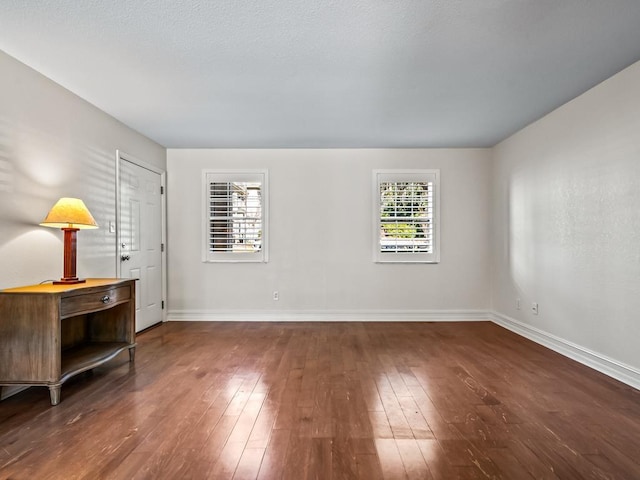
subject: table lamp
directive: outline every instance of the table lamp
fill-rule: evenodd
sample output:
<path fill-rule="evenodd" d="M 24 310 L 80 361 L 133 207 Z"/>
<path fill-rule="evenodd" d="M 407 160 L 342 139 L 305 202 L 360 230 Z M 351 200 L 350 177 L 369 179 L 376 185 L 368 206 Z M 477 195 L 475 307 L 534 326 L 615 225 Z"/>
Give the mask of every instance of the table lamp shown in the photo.
<path fill-rule="evenodd" d="M 76 275 L 77 230 L 81 229 L 94 229 L 99 227 L 82 200 L 74 198 L 61 198 L 52 208 L 46 217 L 40 225 L 55 228 L 61 228 L 64 232 L 64 276 L 58 281 L 52 282 L 55 284 L 73 284 L 86 282 L 82 279 L 78 279 Z"/>

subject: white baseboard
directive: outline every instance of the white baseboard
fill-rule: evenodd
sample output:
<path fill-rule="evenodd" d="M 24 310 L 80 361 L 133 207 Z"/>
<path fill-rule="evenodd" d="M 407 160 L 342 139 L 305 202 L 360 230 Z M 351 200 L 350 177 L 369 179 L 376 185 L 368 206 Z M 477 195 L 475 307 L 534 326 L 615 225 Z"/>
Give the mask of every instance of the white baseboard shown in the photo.
<path fill-rule="evenodd" d="M 491 319 L 488 310 L 452 310 L 404 311 L 335 311 L 331 310 L 321 311 L 249 311 L 245 312 L 233 311 L 199 310 L 170 310 L 167 317 L 168 321 L 231 321 L 272 322 L 276 321 L 285 322 L 304 322 L 308 321 L 341 322 L 356 321 L 387 322 L 468 321 L 486 321 Z"/>
<path fill-rule="evenodd" d="M 565 356 L 585 365 L 637 389 L 640 389 L 640 371 L 628 365 L 546 332 L 497 312 L 491 312 L 489 316 L 493 322 L 509 330 Z"/>
<path fill-rule="evenodd" d="M 442 322 L 465 321 L 491 321 L 513 332 L 637 389 L 640 389 L 640 371 L 632 367 L 526 324 L 507 316 L 494 311 L 478 310 L 436 310 L 414 311 L 295 311 L 279 312 L 251 311 L 247 312 L 196 310 L 170 310 L 167 316 L 167 321 L 202 321 L 299 322 L 312 321 L 335 322 L 361 321 L 378 322 Z M 12 386 L 0 388 L 0 401 L 27 388 L 26 386 Z"/>
<path fill-rule="evenodd" d="M 280 311 L 249 311 L 245 312 L 206 310 L 169 310 L 167 321 L 201 321 L 302 322 L 320 321 L 325 322 L 347 322 L 351 321 L 372 322 L 442 322 L 465 321 L 491 321 L 513 332 L 637 389 L 640 389 L 640 371 L 628 365 L 551 334 L 494 311 L 478 310 L 439 310 L 409 311 Z"/>

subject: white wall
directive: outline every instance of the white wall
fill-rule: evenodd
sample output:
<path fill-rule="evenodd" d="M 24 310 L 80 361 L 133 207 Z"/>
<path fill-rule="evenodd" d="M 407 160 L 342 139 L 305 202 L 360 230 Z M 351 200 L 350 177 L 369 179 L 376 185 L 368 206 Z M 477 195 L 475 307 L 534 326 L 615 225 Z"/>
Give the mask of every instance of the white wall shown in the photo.
<path fill-rule="evenodd" d="M 43 76 L 0 51 L 0 288 L 36 283 L 48 279 L 59 279 L 62 275 L 62 231 L 37 226 L 60 196 L 76 196 L 83 199 L 100 226 L 99 230 L 84 230 L 78 233 L 78 276 L 116 276 L 115 233 L 109 233 L 108 222 L 115 221 L 115 157 L 117 149 L 162 168 L 166 168 L 166 150 Z"/>
<path fill-rule="evenodd" d="M 629 68 L 489 150 L 460 149 L 418 150 L 168 150 L 149 140 L 0 51 L 0 289 L 62 276 L 62 232 L 37 226 L 59 196 L 83 197 L 102 229 L 80 232 L 78 272 L 81 276 L 115 276 L 115 235 L 104 228 L 115 219 L 115 149 L 168 170 L 169 252 L 169 317 L 218 318 L 248 315 L 317 313 L 321 314 L 416 314 L 416 318 L 470 316 L 494 308 L 498 321 L 522 332 L 558 344 L 612 368 L 612 373 L 637 386 L 640 376 L 640 324 L 637 320 L 640 303 L 640 62 Z M 378 168 L 441 168 L 442 177 L 442 253 L 439 265 L 382 265 L 371 262 L 371 170 Z M 201 175 L 202 168 L 269 168 L 271 184 L 271 241 L 269 264 L 205 264 L 200 261 Z M 350 213 L 340 206 L 347 193 L 353 200 Z M 539 302 L 540 314 L 535 317 L 528 309 L 532 301 Z M 280 302 L 270 299 L 273 289 L 280 291 Z M 493 217 L 493 238 L 490 243 L 489 219 Z M 522 298 L 522 310 L 515 310 L 516 298 Z"/>
<path fill-rule="evenodd" d="M 505 322 L 525 328 L 521 332 L 537 335 L 587 361 L 600 362 L 601 369 L 640 386 L 640 322 L 637 317 L 640 310 L 640 63 L 637 63 L 501 143 L 494 150 L 494 235 L 493 306 Z M 531 302 L 539 302 L 539 315 L 535 316 L 530 310 Z M 516 310 L 517 297 L 522 298 L 523 310 Z"/>
<path fill-rule="evenodd" d="M 403 312 L 421 318 L 433 313 L 441 318 L 466 318 L 489 309 L 489 220 L 490 151 L 479 149 L 419 150 L 369 150 L 365 149 L 333 150 L 258 150 L 168 149 L 168 173 L 169 319 L 248 318 L 252 314 L 261 319 L 278 312 L 273 318 L 285 318 L 286 313 L 298 319 L 301 314 L 331 314 L 360 315 L 374 319 L 386 313 Z M 375 264 L 372 260 L 372 170 L 380 168 L 441 168 L 441 262 L 437 264 Z M 201 262 L 201 170 L 216 168 L 268 169 L 270 181 L 270 261 L 266 264 L 209 264 Z M 272 301 L 273 290 L 279 290 L 280 301 Z"/>

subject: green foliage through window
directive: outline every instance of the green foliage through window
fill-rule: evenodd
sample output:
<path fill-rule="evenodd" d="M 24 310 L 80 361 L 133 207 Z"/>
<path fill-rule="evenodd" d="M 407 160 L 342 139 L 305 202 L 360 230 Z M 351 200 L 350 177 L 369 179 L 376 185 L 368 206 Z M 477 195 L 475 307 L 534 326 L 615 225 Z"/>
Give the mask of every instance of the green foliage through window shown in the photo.
<path fill-rule="evenodd" d="M 431 239 L 432 227 L 431 223 L 433 210 L 432 201 L 432 186 L 430 182 L 380 182 L 380 219 L 381 233 L 380 244 L 381 252 L 392 252 L 396 253 L 407 252 L 430 252 L 432 244 Z"/>

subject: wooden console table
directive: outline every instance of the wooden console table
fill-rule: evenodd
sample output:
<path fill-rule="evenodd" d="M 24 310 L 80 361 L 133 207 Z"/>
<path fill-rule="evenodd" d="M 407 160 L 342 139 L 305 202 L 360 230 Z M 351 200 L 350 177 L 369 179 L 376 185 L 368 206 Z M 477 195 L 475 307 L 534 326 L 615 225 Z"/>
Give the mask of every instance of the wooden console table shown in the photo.
<path fill-rule="evenodd" d="M 85 283 L 70 285 L 59 285 L 45 284 L 0 290 L 0 385 L 38 385 L 49 386 L 51 405 L 57 405 L 60 400 L 61 385 L 71 377 L 105 363 L 128 348 L 130 363 L 135 360 L 135 279 L 87 279 Z"/>

